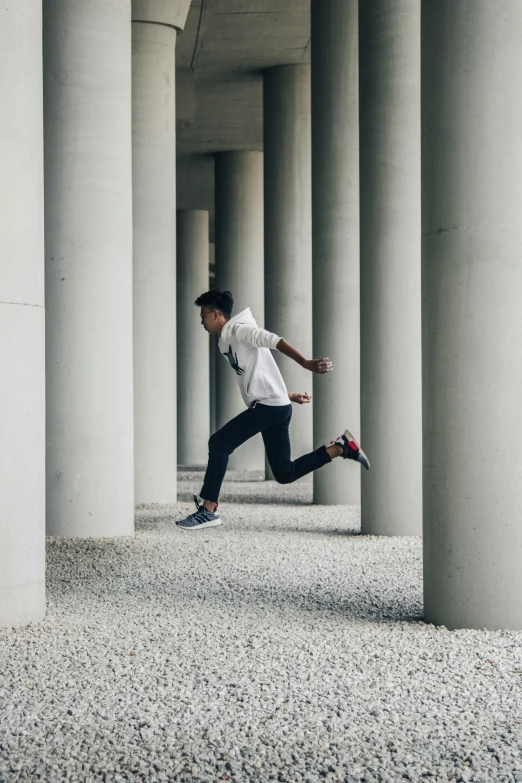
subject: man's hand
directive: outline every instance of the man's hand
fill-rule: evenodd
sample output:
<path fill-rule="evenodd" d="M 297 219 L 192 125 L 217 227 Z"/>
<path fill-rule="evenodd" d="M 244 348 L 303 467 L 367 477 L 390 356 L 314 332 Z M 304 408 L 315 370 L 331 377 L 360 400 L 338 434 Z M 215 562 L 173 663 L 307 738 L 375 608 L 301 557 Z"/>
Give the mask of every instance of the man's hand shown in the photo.
<path fill-rule="evenodd" d="M 310 403 L 312 397 L 306 392 L 304 393 L 289 393 L 289 399 L 293 402 L 300 404 Z"/>
<path fill-rule="evenodd" d="M 292 359 L 304 368 L 318 374 L 325 374 L 331 372 L 333 368 L 332 363 L 329 358 L 315 359 L 307 359 L 295 348 L 291 345 L 282 337 L 277 344 L 276 348 L 282 353 Z"/>
<path fill-rule="evenodd" d="M 305 361 L 302 366 L 306 369 L 314 373 L 321 374 L 326 374 L 332 371 L 333 367 L 332 363 L 329 358 L 325 357 L 327 358 L 306 360 Z"/>

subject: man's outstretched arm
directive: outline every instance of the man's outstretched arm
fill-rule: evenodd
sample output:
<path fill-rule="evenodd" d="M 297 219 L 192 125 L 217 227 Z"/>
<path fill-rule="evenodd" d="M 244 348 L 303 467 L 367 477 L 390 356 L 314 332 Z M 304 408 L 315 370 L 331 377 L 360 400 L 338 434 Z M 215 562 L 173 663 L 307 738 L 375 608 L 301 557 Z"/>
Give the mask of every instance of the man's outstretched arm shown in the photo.
<path fill-rule="evenodd" d="M 305 369 L 306 369 L 314 373 L 323 374 L 331 372 L 333 368 L 332 362 L 327 357 L 320 359 L 307 359 L 295 348 L 282 337 L 275 347 L 280 351 L 280 352 L 292 359 Z"/>

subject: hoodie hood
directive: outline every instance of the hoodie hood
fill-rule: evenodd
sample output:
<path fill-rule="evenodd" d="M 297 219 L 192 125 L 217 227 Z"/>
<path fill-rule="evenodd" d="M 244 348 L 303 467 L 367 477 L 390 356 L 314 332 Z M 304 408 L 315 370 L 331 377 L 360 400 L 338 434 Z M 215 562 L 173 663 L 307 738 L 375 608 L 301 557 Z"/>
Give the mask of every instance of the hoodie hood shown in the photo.
<path fill-rule="evenodd" d="M 224 326 L 220 335 L 220 338 L 226 340 L 229 327 L 233 324 L 239 323 L 253 326 L 257 326 L 257 323 L 251 311 L 250 307 L 248 307 L 230 319 Z"/>

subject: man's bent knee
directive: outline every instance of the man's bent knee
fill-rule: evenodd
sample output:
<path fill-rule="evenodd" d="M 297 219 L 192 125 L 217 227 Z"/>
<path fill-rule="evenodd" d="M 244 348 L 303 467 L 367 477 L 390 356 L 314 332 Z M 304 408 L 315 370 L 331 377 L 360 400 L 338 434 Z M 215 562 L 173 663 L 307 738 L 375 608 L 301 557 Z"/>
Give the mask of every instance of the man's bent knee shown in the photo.
<path fill-rule="evenodd" d="M 221 451 L 225 449 L 223 449 L 224 443 L 224 438 L 220 437 L 219 431 L 211 435 L 209 439 L 208 444 L 209 451 L 214 451 L 218 450 Z"/>
<path fill-rule="evenodd" d="M 226 441 L 228 440 L 221 435 L 219 430 L 210 437 L 208 443 L 209 453 L 217 453 L 215 452 L 230 454 L 233 452 L 234 448 L 231 444 Z"/>
<path fill-rule="evenodd" d="M 287 484 L 292 483 L 292 478 L 291 471 L 289 471 L 278 469 L 275 470 L 271 467 L 274 478 L 276 482 L 283 485 Z"/>

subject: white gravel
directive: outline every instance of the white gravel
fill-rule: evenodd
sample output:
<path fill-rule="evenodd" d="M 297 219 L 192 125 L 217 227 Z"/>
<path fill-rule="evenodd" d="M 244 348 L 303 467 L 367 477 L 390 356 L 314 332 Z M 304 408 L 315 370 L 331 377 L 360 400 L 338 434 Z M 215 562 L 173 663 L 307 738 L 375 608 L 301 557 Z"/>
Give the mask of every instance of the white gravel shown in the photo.
<path fill-rule="evenodd" d="M 358 510 L 352 507 L 313 507 L 309 481 L 286 487 L 257 481 L 227 483 L 223 497 L 237 501 L 222 506 L 223 527 L 197 533 L 182 532 L 173 523 L 191 506 L 138 508 L 136 539 L 75 541 L 50 538 L 48 545 L 48 616 L 42 625 L 0 633 L 0 781 L 220 781 L 423 781 L 522 782 L 522 633 L 451 632 L 421 623 L 421 540 L 357 536 Z M 201 473 L 179 484 L 183 500 L 200 489 Z"/>

